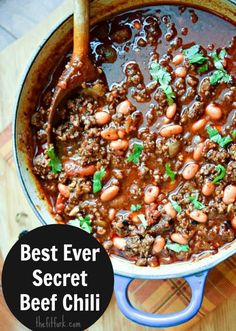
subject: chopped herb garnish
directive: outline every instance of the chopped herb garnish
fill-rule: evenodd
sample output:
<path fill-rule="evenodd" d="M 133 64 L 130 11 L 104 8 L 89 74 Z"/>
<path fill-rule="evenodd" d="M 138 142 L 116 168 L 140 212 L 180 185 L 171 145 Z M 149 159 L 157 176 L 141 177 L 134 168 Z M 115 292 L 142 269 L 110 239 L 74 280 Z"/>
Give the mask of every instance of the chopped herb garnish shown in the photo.
<path fill-rule="evenodd" d="M 139 204 L 135 204 L 137 205 L 132 204 L 130 208 L 130 210 L 134 212 L 135 211 L 137 211 L 141 209 L 143 207 Z"/>
<path fill-rule="evenodd" d="M 165 170 L 166 170 L 165 174 L 166 173 L 169 178 L 170 176 L 171 182 L 172 183 L 176 182 L 175 181 L 176 173 L 173 171 L 172 170 L 170 165 L 169 163 L 165 165 Z"/>
<path fill-rule="evenodd" d="M 227 72 L 224 68 L 222 61 L 227 55 L 227 53 L 225 49 L 222 49 L 218 55 L 216 54 L 218 53 L 214 52 L 212 53 L 212 57 L 214 64 L 214 65 L 217 70 L 213 72 L 212 76 L 210 78 L 210 84 L 213 85 L 217 84 L 217 83 L 222 81 L 226 83 L 230 83 L 232 79 L 232 78 Z"/>
<path fill-rule="evenodd" d="M 167 98 L 168 104 L 171 105 L 175 102 L 174 101 L 175 96 L 172 87 L 169 85 L 171 81 L 171 76 L 170 74 L 165 67 L 162 66 L 158 63 L 154 62 L 151 64 L 150 73 L 152 77 L 152 78 L 158 82 L 160 82 L 159 83 Z"/>
<path fill-rule="evenodd" d="M 212 57 L 214 64 L 215 68 L 219 70 L 224 70 L 223 63 L 222 65 L 222 61 L 227 55 L 227 51 L 226 53 L 225 49 L 222 49 L 220 53 L 219 54 L 218 56 L 216 52 L 216 51 L 212 53 Z"/>
<path fill-rule="evenodd" d="M 200 210 L 206 207 L 202 204 L 202 203 L 198 201 L 199 194 L 198 193 L 194 196 L 190 196 L 189 199 L 189 201 L 193 204 L 196 209 Z"/>
<path fill-rule="evenodd" d="M 206 73 L 204 72 L 208 71 L 209 67 L 208 63 L 206 63 L 202 65 L 198 68 L 198 72 L 201 73 Z"/>
<path fill-rule="evenodd" d="M 212 126 L 207 126 L 207 131 L 210 139 L 218 144 L 222 147 L 224 147 L 231 142 L 232 142 L 232 138 L 229 135 L 225 137 L 222 137 L 219 133 L 217 129 L 210 127 Z"/>
<path fill-rule="evenodd" d="M 182 209 L 181 207 L 176 201 L 172 200 L 171 203 L 172 207 L 174 208 L 177 213 L 181 213 Z"/>
<path fill-rule="evenodd" d="M 214 71 L 212 75 L 210 77 L 210 83 L 211 85 L 215 85 L 216 84 L 222 80 L 226 83 L 230 83 L 232 79 L 230 75 L 224 70 L 225 71 L 217 70 L 215 71 Z"/>
<path fill-rule="evenodd" d="M 70 221 L 69 220 L 68 224 L 73 226 L 78 227 L 85 231 L 89 233 L 92 233 L 92 227 L 90 219 L 91 218 L 87 215 L 88 216 L 78 218 Z"/>
<path fill-rule="evenodd" d="M 187 49 L 185 49 L 183 50 L 183 54 L 187 57 L 188 61 L 192 64 L 203 64 L 208 58 L 204 56 L 202 52 L 198 50 L 200 49 L 200 47 L 199 45 L 195 45 Z"/>
<path fill-rule="evenodd" d="M 106 172 L 103 166 L 100 171 L 95 172 L 94 176 L 93 177 L 93 193 L 95 193 L 99 192 L 102 188 L 102 179 L 106 176 Z"/>
<path fill-rule="evenodd" d="M 214 184 L 218 183 L 221 179 L 223 179 L 226 173 L 226 169 L 225 167 L 221 165 L 218 165 L 217 164 L 216 169 L 218 173 L 218 174 L 214 179 L 212 182 Z"/>
<path fill-rule="evenodd" d="M 178 253 L 181 252 L 188 252 L 189 250 L 189 245 L 185 244 L 184 246 L 184 244 L 172 243 L 167 243 L 166 245 L 166 249 L 167 247 L 168 249 Z"/>
<path fill-rule="evenodd" d="M 175 98 L 175 95 L 171 86 L 167 86 L 169 87 L 163 88 L 165 94 L 167 98 L 168 104 L 171 105 L 175 102 L 174 101 L 173 99 Z"/>
<path fill-rule="evenodd" d="M 53 173 L 55 174 L 59 172 L 61 172 L 62 168 L 61 162 L 60 161 L 57 155 L 56 154 L 55 150 L 53 146 L 50 146 L 47 151 L 47 154 L 50 159 L 49 164 Z"/>
<path fill-rule="evenodd" d="M 146 228 L 148 225 L 148 223 L 145 217 L 145 215 L 141 214 L 138 215 L 138 216 L 141 221 L 143 226 Z"/>
<path fill-rule="evenodd" d="M 139 164 L 139 159 L 141 155 L 143 150 L 144 150 L 144 146 L 140 144 L 134 144 L 132 155 L 131 153 L 128 158 L 128 162 L 132 162 L 136 164 Z"/>
<path fill-rule="evenodd" d="M 236 139 L 236 130 L 232 130 L 234 131 L 231 133 L 232 138 L 235 139 Z"/>
<path fill-rule="evenodd" d="M 224 48 L 220 51 L 219 56 L 219 58 L 223 60 L 228 54 L 226 50 Z"/>

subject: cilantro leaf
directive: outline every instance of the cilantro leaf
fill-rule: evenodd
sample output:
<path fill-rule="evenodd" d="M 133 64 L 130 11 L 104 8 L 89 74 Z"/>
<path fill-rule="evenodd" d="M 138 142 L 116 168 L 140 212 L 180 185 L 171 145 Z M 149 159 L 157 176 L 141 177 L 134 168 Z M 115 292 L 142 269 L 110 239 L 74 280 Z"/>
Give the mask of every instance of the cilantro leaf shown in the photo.
<path fill-rule="evenodd" d="M 73 220 L 69 221 L 67 224 L 80 228 L 85 231 L 89 233 L 92 233 L 92 225 L 90 219 L 91 218 L 87 215 L 88 216 L 78 218 Z"/>
<path fill-rule="evenodd" d="M 223 81 L 226 83 L 231 83 L 232 81 L 232 77 L 228 74 L 227 74 L 226 70 L 223 77 Z"/>
<path fill-rule="evenodd" d="M 141 221 L 143 226 L 146 228 L 148 225 L 148 223 L 145 217 L 145 215 L 141 214 L 138 215 L 138 216 Z"/>
<path fill-rule="evenodd" d="M 218 173 L 218 174 L 214 179 L 212 182 L 214 184 L 218 183 L 221 179 L 223 179 L 226 173 L 226 169 L 225 167 L 221 165 L 218 165 L 217 164 L 216 169 Z"/>
<path fill-rule="evenodd" d="M 194 196 L 190 196 L 189 199 L 189 201 L 193 204 L 196 209 L 200 210 L 206 207 L 202 204 L 202 203 L 198 201 L 199 194 L 198 193 Z"/>
<path fill-rule="evenodd" d="M 166 249 L 167 247 L 168 249 L 178 253 L 181 252 L 188 252 L 190 248 L 189 249 L 189 245 L 186 244 L 186 245 L 175 243 L 167 243 L 166 245 Z"/>
<path fill-rule="evenodd" d="M 225 137 L 222 137 L 219 133 L 217 129 L 210 127 L 212 126 L 207 126 L 207 131 L 210 139 L 218 144 L 223 148 L 232 141 L 232 139 L 229 135 Z"/>
<path fill-rule="evenodd" d="M 165 165 L 165 170 L 166 170 L 165 172 L 170 179 L 172 184 L 173 183 L 175 182 L 176 172 L 172 171 L 171 168 L 170 164 L 169 163 Z"/>
<path fill-rule="evenodd" d="M 143 150 L 144 150 L 144 146 L 140 144 L 134 144 L 133 151 L 129 156 L 128 158 L 128 162 L 132 162 L 136 164 L 139 164 L 139 159 L 141 155 Z"/>
<path fill-rule="evenodd" d="M 100 171 L 95 172 L 94 176 L 93 177 L 93 193 L 95 193 L 99 192 L 102 188 L 102 179 L 106 176 L 106 172 L 103 166 Z"/>
<path fill-rule="evenodd" d="M 228 54 L 226 50 L 224 48 L 220 51 L 219 56 L 219 58 L 223 60 Z"/>
<path fill-rule="evenodd" d="M 165 95 L 166 93 L 167 100 L 169 105 L 173 105 L 174 101 L 175 95 L 171 86 L 167 86 L 166 88 L 163 88 Z"/>
<path fill-rule="evenodd" d="M 213 85 L 217 84 L 219 82 L 223 81 L 226 83 L 230 83 L 232 79 L 232 78 L 227 72 L 224 68 L 222 61 L 225 57 L 226 56 L 228 55 L 225 49 L 222 49 L 219 54 L 218 56 L 216 52 L 214 52 L 212 53 L 212 57 L 214 64 L 214 65 L 217 70 L 213 72 L 212 76 L 210 78 L 210 84 Z"/>
<path fill-rule="evenodd" d="M 134 212 L 135 211 L 137 211 L 141 209 L 143 207 L 139 204 L 134 205 L 136 204 L 132 204 L 130 208 L 130 210 Z"/>
<path fill-rule="evenodd" d="M 151 73 L 153 79 L 159 82 L 161 86 L 168 86 L 171 81 L 171 76 L 169 72 L 162 66 L 159 63 L 153 62 L 151 64 L 150 74 Z"/>
<path fill-rule="evenodd" d="M 170 74 L 165 67 L 161 66 L 159 63 L 153 62 L 151 64 L 150 73 L 153 79 L 159 82 L 159 83 L 167 98 L 168 104 L 171 105 L 175 102 L 174 101 L 175 96 L 172 87 L 169 85 L 171 81 L 171 76 Z"/>
<path fill-rule="evenodd" d="M 216 84 L 222 80 L 226 83 L 230 83 L 232 79 L 230 75 L 224 70 L 223 71 L 221 70 L 218 70 L 214 71 L 212 75 L 210 77 L 210 83 L 211 85 L 215 85 Z"/>
<path fill-rule="evenodd" d="M 232 131 L 234 132 L 231 133 L 233 139 L 236 139 L 236 129 Z"/>
<path fill-rule="evenodd" d="M 191 47 L 183 50 L 184 55 L 189 58 L 190 57 L 196 54 L 197 53 L 198 53 L 200 46 L 198 45 L 194 45 Z"/>
<path fill-rule="evenodd" d="M 214 64 L 215 68 L 219 70 L 224 70 L 224 68 L 221 60 L 225 59 L 223 58 L 225 57 L 221 58 L 219 57 L 216 52 L 214 52 L 212 53 L 212 57 Z"/>
<path fill-rule="evenodd" d="M 210 127 L 212 126 L 207 126 L 207 131 L 210 139 L 212 140 L 213 138 L 216 139 L 214 137 L 219 134 L 218 130 L 214 128 Z"/>
<path fill-rule="evenodd" d="M 50 166 L 53 173 L 56 174 L 62 170 L 62 166 L 60 161 L 57 155 L 56 156 L 55 148 L 52 146 L 50 146 L 47 151 L 47 154 L 50 159 L 49 163 L 49 167 Z"/>
<path fill-rule="evenodd" d="M 217 71 L 214 71 L 212 75 L 210 77 L 210 83 L 211 85 L 215 85 L 222 79 L 224 75 L 223 71 L 219 70 L 215 70 Z"/>
<path fill-rule="evenodd" d="M 174 208 L 177 213 L 181 213 L 182 209 L 181 207 L 176 201 L 172 200 L 171 203 L 172 207 Z"/>
<path fill-rule="evenodd" d="M 198 68 L 198 72 L 201 73 L 206 73 L 204 72 L 208 71 L 209 67 L 208 63 L 206 63 L 202 65 Z"/>
<path fill-rule="evenodd" d="M 208 58 L 204 56 L 202 52 L 198 50 L 200 49 L 200 47 L 199 45 L 195 45 L 187 49 L 183 50 L 184 55 L 187 57 L 188 61 L 192 64 L 203 64 Z"/>

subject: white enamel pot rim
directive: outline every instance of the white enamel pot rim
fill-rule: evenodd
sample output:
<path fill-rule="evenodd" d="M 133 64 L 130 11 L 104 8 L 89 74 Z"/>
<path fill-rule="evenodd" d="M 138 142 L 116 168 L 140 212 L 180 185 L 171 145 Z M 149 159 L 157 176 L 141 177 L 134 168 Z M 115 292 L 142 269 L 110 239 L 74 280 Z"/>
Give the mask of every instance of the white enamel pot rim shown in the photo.
<path fill-rule="evenodd" d="M 20 116 L 22 109 L 21 100 L 26 83 L 30 82 L 30 73 L 37 59 L 52 36 L 57 31 L 71 18 L 71 15 L 57 23 L 55 27 L 48 33 L 48 37 L 39 45 L 26 69 L 19 87 L 14 109 L 13 126 L 13 146 L 15 163 L 22 187 L 27 198 L 33 210 L 41 222 L 46 225 L 55 224 L 55 221 L 47 208 L 47 206 L 40 196 L 39 191 L 34 176 L 28 168 L 28 165 L 26 161 L 27 153 L 19 148 L 20 136 L 22 140 L 22 132 L 24 136 L 24 128 Z M 111 257 L 112 262 L 115 273 L 121 275 L 133 278 L 156 279 L 161 279 L 183 277 L 205 271 L 212 268 L 235 253 L 236 251 L 236 239 L 234 242 L 226 245 L 216 254 L 205 257 L 195 261 L 181 262 L 169 265 L 163 265 L 157 268 L 141 267 L 135 265 L 123 259 L 116 257 Z"/>

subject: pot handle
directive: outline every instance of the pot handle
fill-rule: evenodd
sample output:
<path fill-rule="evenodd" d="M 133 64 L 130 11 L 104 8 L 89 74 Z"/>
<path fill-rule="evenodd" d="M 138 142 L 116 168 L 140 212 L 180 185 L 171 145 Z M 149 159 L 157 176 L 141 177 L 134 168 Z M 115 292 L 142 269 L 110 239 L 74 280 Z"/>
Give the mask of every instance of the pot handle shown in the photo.
<path fill-rule="evenodd" d="M 187 282 L 191 288 L 192 294 L 191 300 L 188 306 L 184 309 L 180 311 L 173 313 L 163 314 L 154 314 L 147 312 L 141 311 L 132 306 L 129 300 L 128 295 L 128 285 L 135 279 L 117 275 L 115 275 L 115 293 L 118 306 L 122 313 L 129 319 L 134 322 L 144 326 L 157 328 L 159 327 L 163 328 L 178 325 L 186 322 L 195 316 L 201 307 L 203 296 L 206 278 L 208 274 L 209 270 L 203 272 L 188 276 L 184 278 Z"/>

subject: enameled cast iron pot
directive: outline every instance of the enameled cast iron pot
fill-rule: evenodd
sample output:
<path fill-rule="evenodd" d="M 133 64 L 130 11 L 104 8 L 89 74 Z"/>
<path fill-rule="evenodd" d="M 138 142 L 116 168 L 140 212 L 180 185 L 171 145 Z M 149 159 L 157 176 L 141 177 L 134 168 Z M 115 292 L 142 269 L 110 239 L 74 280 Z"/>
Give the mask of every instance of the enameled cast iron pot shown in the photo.
<path fill-rule="evenodd" d="M 192 318 L 198 311 L 201 305 L 204 289 L 205 281 L 209 270 L 236 252 L 236 239 L 233 243 L 229 244 L 223 248 L 215 255 L 211 255 L 194 262 L 185 262 L 169 265 L 165 265 L 155 268 L 145 268 L 134 265 L 117 257 L 111 258 L 115 274 L 115 292 L 118 305 L 120 309 L 126 317 L 133 321 L 142 325 L 153 327 L 165 327 L 177 325 L 185 322 Z M 31 170 L 30 163 L 33 152 L 28 142 L 31 141 L 30 124 L 30 115 L 37 104 L 39 96 L 44 88 L 44 83 L 49 80 L 49 74 L 55 64 L 68 49 L 72 42 L 72 15 L 59 22 L 55 27 L 42 42 L 39 46 L 27 68 L 21 84 L 17 98 L 14 115 L 14 127 L 13 131 L 14 137 L 14 154 L 20 180 L 25 193 L 31 206 L 40 220 L 44 224 L 53 224 L 55 221 L 49 211 L 39 186 Z M 131 304 L 128 298 L 127 291 L 130 283 L 134 278 L 153 279 L 177 278 L 182 277 L 187 281 L 191 288 L 192 292 L 192 297 L 190 303 L 184 310 L 169 314 L 161 315 L 157 315 L 137 310 Z M 167 1 L 156 0 L 152 1 L 144 0 L 95 0 L 91 2 L 91 25 L 121 11 L 137 6 L 152 4 L 181 4 L 182 1 L 171 0 Z M 189 5 L 198 5 L 203 8 L 214 12 L 236 22 L 235 14 L 236 6 L 231 2 L 224 0 L 184 0 L 182 4 Z"/>

